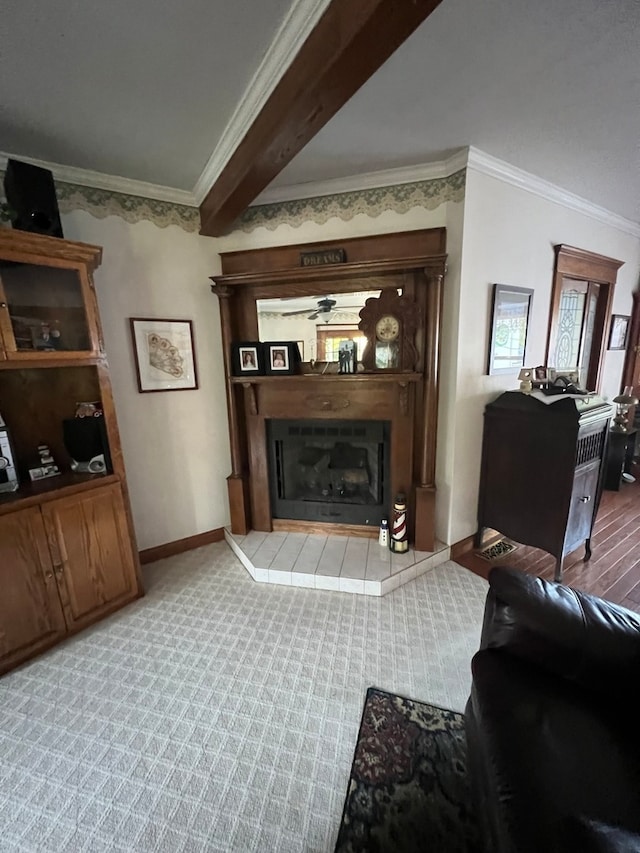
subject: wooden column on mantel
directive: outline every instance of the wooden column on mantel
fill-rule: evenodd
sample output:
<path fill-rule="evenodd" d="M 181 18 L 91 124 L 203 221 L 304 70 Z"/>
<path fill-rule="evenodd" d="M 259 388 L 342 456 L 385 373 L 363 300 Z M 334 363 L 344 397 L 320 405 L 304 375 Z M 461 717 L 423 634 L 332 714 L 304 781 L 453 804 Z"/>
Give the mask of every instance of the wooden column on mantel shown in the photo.
<path fill-rule="evenodd" d="M 437 432 L 438 379 L 442 296 L 446 257 L 446 230 L 440 228 L 383 235 L 226 253 L 221 254 L 223 274 L 212 276 L 212 291 L 220 296 L 222 333 L 232 465 L 228 481 L 232 532 L 245 535 L 250 529 L 269 531 L 273 529 L 268 482 L 266 421 L 271 418 L 374 419 L 391 422 L 391 483 L 393 492 L 405 491 L 408 499 L 410 536 L 417 550 L 433 551 L 435 546 L 435 459 Z M 421 318 L 415 344 L 419 355 L 415 367 L 404 372 L 372 371 L 349 375 L 233 376 L 230 353 L 233 341 L 258 341 L 257 299 L 263 299 L 378 290 L 387 287 L 401 287 L 416 303 Z M 301 253 L 319 252 L 341 248 L 344 262 L 321 265 L 301 266 Z M 291 528 L 301 529 L 302 522 L 291 520 Z M 286 520 L 277 519 L 279 529 L 287 528 Z M 313 524 L 330 532 L 331 525 Z"/>

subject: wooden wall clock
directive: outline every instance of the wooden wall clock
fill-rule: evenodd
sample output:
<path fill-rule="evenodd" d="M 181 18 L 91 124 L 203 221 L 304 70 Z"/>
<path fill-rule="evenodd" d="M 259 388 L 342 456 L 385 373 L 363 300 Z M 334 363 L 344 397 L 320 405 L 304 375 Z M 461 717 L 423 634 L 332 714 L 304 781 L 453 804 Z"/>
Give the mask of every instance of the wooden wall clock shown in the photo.
<path fill-rule="evenodd" d="M 367 343 L 361 360 L 365 370 L 380 371 L 411 372 L 415 370 L 418 357 L 415 341 L 415 335 L 420 323 L 418 307 L 413 299 L 405 295 L 399 295 L 396 288 L 382 289 L 379 297 L 368 298 L 360 313 L 359 329 L 367 336 Z"/>

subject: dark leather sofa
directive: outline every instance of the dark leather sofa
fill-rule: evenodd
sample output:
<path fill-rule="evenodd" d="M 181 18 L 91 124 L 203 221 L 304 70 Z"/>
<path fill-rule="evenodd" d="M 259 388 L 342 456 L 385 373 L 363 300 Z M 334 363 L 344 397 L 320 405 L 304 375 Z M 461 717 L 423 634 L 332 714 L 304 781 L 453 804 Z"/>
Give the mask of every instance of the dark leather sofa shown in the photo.
<path fill-rule="evenodd" d="M 504 567 L 495 567 L 491 570 L 480 648 L 472 660 L 472 688 L 465 714 L 469 771 L 487 853 L 553 853 L 558 852 L 599 853 L 640 851 L 640 663 L 640 615 L 576 590 Z"/>

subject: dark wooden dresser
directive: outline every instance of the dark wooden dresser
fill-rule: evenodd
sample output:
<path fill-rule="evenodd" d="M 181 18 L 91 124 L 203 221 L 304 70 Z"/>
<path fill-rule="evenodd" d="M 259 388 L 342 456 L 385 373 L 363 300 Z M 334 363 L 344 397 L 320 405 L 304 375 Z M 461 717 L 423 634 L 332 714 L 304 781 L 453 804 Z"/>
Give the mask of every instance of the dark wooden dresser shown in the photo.
<path fill-rule="evenodd" d="M 561 581 L 563 557 L 585 543 L 585 561 L 591 556 L 590 540 L 601 493 L 603 464 L 612 409 L 601 398 L 593 396 L 581 398 L 555 397 L 549 404 L 519 391 L 505 392 L 486 407 L 485 413 L 476 546 L 480 547 L 485 529 L 490 528 L 520 543 L 545 550 L 556 558 L 555 580 Z"/>

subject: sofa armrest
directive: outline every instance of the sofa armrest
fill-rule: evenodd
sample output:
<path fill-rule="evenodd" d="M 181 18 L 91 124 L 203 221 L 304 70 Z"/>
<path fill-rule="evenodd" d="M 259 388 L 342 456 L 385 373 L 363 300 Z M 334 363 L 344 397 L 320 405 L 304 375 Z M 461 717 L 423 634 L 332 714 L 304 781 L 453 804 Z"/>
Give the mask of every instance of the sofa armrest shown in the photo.
<path fill-rule="evenodd" d="M 500 649 L 537 665 L 564 678 L 572 680 L 590 689 L 619 692 L 629 686 L 629 677 L 635 679 L 640 671 L 640 616 L 626 609 L 574 589 L 505 567 L 494 567 L 489 574 L 490 589 L 487 597 L 480 648 Z"/>

